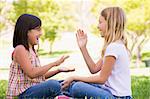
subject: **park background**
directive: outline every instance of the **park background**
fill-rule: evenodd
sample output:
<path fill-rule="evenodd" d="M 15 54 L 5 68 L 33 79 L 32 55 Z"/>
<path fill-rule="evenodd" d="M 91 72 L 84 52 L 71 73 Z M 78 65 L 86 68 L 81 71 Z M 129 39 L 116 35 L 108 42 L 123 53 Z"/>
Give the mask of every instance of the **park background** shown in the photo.
<path fill-rule="evenodd" d="M 77 45 L 75 33 L 78 28 L 82 29 L 87 33 L 88 37 L 88 42 L 87 47 L 91 56 L 94 60 L 96 62 L 100 57 L 101 50 L 103 45 L 103 40 L 100 36 L 98 29 L 97 31 L 98 19 L 101 10 L 106 7 L 111 6 L 117 6 L 121 7 L 125 11 L 127 19 L 126 32 L 127 37 L 129 45 L 128 46 L 131 51 L 132 56 L 130 68 L 132 77 L 132 91 L 134 99 L 150 99 L 150 48 L 150 4 L 150 0 L 0 0 L 0 98 L 5 99 L 6 91 L 8 80 L 9 72 L 9 68 L 11 61 L 11 54 L 14 48 L 12 46 L 13 33 L 16 20 L 21 14 L 26 13 L 33 14 L 41 18 L 42 22 L 43 35 L 40 40 L 40 47 L 36 46 L 40 57 L 41 64 L 43 65 L 53 61 L 59 58 L 63 55 L 67 55 L 71 56 L 59 67 L 64 66 L 69 67 L 73 67 L 77 70 L 75 72 L 67 73 L 61 73 L 51 78 L 52 79 L 64 79 L 71 75 L 91 75 L 86 65 L 79 49 Z"/>

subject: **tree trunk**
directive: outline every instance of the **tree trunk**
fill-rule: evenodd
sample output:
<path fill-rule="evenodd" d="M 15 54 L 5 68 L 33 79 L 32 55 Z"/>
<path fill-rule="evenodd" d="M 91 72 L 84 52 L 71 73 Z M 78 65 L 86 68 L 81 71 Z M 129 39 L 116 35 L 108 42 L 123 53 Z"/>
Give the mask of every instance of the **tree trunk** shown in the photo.
<path fill-rule="evenodd" d="M 141 58 L 141 47 L 140 46 L 142 45 L 138 45 L 137 48 L 136 57 L 137 55 L 136 62 L 136 66 L 137 68 L 140 67 L 141 61 L 142 63 Z"/>
<path fill-rule="evenodd" d="M 53 44 L 55 42 L 50 42 L 50 49 L 49 54 L 52 54 Z"/>
<path fill-rule="evenodd" d="M 145 38 L 145 37 L 143 38 L 142 39 L 137 45 L 137 49 L 136 56 L 137 57 L 136 62 L 136 67 L 140 67 L 140 66 L 142 62 L 142 56 L 141 51 L 143 47 L 143 46 L 145 43 L 146 42 L 149 40 Z"/>

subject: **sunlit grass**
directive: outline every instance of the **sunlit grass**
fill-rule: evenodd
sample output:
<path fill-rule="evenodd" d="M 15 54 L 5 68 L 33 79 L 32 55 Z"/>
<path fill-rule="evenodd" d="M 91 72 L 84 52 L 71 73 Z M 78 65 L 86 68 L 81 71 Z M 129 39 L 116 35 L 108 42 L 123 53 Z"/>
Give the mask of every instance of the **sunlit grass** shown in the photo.
<path fill-rule="evenodd" d="M 150 85 L 150 77 L 142 76 L 137 77 L 139 76 L 132 76 L 132 91 L 133 99 L 150 99 L 150 89 L 149 91 Z"/>
<path fill-rule="evenodd" d="M 9 81 L 3 80 L 1 80 L 0 83 L 0 99 L 5 99 L 6 94 L 6 90 L 8 82 Z"/>

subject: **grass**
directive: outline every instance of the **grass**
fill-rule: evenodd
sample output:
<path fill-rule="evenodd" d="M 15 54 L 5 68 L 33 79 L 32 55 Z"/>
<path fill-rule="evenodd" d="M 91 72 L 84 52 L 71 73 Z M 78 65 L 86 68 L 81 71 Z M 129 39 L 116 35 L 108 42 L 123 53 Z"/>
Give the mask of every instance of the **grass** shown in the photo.
<path fill-rule="evenodd" d="M 149 91 L 150 85 L 150 77 L 144 76 L 132 76 L 132 93 L 133 99 L 150 99 L 150 89 Z"/>
<path fill-rule="evenodd" d="M 5 99 L 6 93 L 6 89 L 7 87 L 8 81 L 4 80 L 0 80 L 0 99 Z"/>
<path fill-rule="evenodd" d="M 132 93 L 133 99 L 150 99 L 150 89 L 149 91 L 150 85 L 150 77 L 144 76 L 132 76 Z M 5 95 L 7 94 L 5 94 L 8 82 L 8 81 L 5 80 L 1 80 L 0 83 L 0 89 L 1 87 L 0 92 L 0 99 L 5 99 Z"/>

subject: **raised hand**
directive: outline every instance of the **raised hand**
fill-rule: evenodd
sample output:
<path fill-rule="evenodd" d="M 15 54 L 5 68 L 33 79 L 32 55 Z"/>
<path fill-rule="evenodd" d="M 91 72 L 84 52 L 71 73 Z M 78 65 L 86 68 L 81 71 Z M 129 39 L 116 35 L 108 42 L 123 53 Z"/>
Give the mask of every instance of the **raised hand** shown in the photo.
<path fill-rule="evenodd" d="M 76 36 L 78 45 L 80 48 L 85 47 L 86 47 L 87 41 L 87 34 L 85 34 L 83 30 L 79 29 L 80 30 L 77 30 Z"/>
<path fill-rule="evenodd" d="M 63 56 L 55 62 L 56 66 L 60 65 L 62 63 L 68 58 L 70 57 L 68 56 Z"/>

